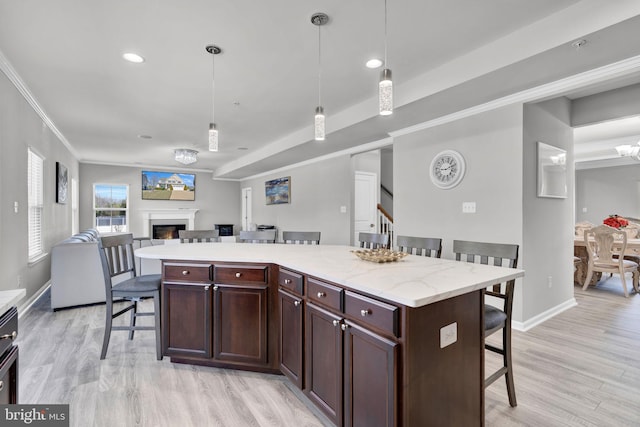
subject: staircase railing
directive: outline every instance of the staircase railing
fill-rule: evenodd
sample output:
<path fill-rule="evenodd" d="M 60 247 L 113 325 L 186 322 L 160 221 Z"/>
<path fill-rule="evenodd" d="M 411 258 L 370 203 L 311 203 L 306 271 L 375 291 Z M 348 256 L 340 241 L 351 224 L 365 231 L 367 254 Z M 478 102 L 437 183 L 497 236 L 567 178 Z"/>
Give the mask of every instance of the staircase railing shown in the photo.
<path fill-rule="evenodd" d="M 393 247 L 394 236 L 393 217 L 379 204 L 377 204 L 378 218 L 378 227 L 379 233 L 383 234 L 387 234 L 389 237 L 389 243 L 388 247 L 391 248 Z"/>

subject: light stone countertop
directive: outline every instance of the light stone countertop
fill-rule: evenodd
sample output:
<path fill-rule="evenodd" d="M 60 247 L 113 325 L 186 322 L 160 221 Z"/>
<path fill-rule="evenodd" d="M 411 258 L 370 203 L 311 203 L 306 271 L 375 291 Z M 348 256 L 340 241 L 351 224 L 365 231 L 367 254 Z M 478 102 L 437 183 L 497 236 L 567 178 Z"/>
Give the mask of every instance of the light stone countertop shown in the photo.
<path fill-rule="evenodd" d="M 188 244 L 151 246 L 138 249 L 134 253 L 141 258 L 184 261 L 208 261 L 229 262 L 272 263 L 376 296 L 411 307 L 419 307 L 435 302 L 474 291 L 497 283 L 524 276 L 524 270 L 491 266 L 420 256 L 410 255 L 397 262 L 385 263 L 374 263 L 359 259 L 351 252 L 360 248 L 332 245 L 305 245 L 230 243 L 190 243 Z"/>
<path fill-rule="evenodd" d="M 14 289 L 12 290 L 0 291 L 0 315 L 4 314 L 8 310 L 13 306 L 17 304 L 20 300 L 26 296 L 26 289 Z"/>

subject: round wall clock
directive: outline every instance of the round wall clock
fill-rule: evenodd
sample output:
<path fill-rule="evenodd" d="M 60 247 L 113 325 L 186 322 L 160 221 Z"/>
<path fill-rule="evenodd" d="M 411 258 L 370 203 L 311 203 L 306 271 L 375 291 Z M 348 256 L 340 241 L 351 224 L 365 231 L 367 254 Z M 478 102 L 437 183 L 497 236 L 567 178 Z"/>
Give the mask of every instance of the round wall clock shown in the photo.
<path fill-rule="evenodd" d="M 465 162 L 463 157 L 459 152 L 452 150 L 445 150 L 435 155 L 430 165 L 430 177 L 434 185 L 442 189 L 451 189 L 460 183 L 464 176 L 465 172 Z"/>

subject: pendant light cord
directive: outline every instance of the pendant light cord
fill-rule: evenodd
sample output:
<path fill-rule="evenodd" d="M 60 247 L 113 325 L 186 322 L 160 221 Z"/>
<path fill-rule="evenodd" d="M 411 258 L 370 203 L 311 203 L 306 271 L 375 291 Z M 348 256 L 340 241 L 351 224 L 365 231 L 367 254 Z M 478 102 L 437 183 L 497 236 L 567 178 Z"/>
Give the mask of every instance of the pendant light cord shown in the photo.
<path fill-rule="evenodd" d="M 318 25 L 318 105 L 321 106 L 321 52 L 321 25 Z"/>
<path fill-rule="evenodd" d="M 384 0 L 384 68 L 388 68 L 387 61 L 387 0 Z"/>
<path fill-rule="evenodd" d="M 212 55 L 212 123 L 216 122 L 215 121 L 215 50 L 211 53 Z"/>

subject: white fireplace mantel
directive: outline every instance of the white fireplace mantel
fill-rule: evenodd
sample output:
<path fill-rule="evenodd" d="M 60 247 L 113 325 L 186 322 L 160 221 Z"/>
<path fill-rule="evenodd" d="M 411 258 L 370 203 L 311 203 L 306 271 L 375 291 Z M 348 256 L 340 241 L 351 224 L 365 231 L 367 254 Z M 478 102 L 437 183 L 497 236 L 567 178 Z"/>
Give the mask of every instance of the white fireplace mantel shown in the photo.
<path fill-rule="evenodd" d="M 187 220 L 187 230 L 195 230 L 195 215 L 199 209 L 185 208 L 179 208 L 177 209 L 154 209 L 142 210 L 143 224 L 143 236 L 150 236 L 150 223 L 154 220 Z"/>

